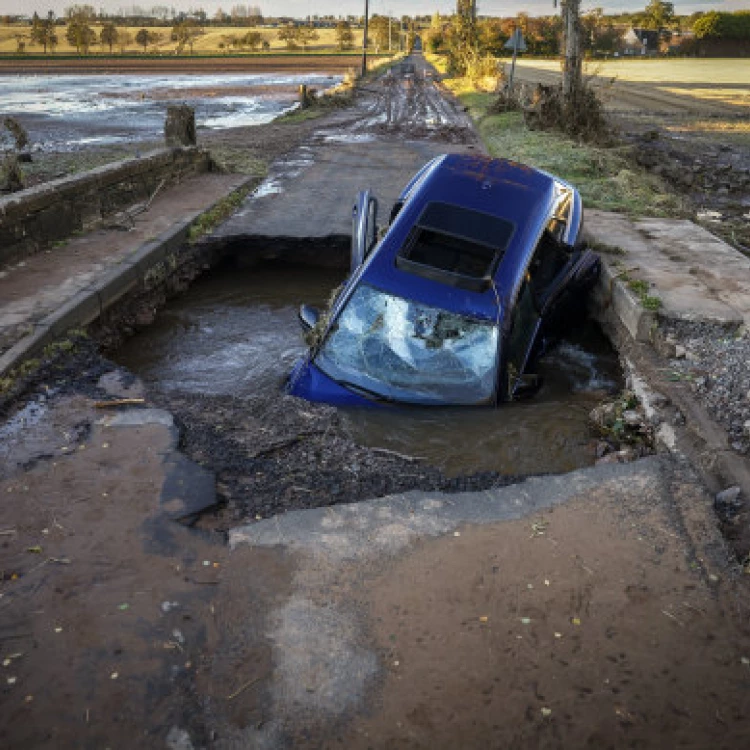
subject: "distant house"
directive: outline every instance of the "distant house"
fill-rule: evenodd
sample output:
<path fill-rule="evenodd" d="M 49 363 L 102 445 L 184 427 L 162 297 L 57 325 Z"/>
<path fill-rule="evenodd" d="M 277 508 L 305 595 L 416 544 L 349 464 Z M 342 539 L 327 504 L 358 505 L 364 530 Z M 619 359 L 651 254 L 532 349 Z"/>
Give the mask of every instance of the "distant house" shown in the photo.
<path fill-rule="evenodd" d="M 630 27 L 621 35 L 621 47 L 620 52 L 624 55 L 651 55 L 655 54 L 659 51 L 660 43 L 660 32 L 656 30 L 645 29 Z"/>

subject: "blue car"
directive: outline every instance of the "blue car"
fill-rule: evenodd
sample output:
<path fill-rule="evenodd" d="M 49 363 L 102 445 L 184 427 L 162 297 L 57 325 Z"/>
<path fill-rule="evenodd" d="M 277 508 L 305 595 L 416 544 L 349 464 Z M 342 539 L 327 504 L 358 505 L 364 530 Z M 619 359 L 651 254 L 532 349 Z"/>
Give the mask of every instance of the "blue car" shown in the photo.
<path fill-rule="evenodd" d="M 538 384 L 532 368 L 555 329 L 571 326 L 576 309 L 584 309 L 585 294 L 599 275 L 599 257 L 582 244 L 582 204 L 577 189 L 557 177 L 515 162 L 474 155 L 450 154 L 434 158 L 412 178 L 393 207 L 387 232 L 377 240 L 377 201 L 366 192 L 359 194 L 354 210 L 351 275 L 326 314 L 304 305 L 299 313 L 310 347 L 306 357 L 297 363 L 288 379 L 287 392 L 312 401 L 343 405 L 398 403 L 421 405 L 496 405 L 530 392 Z"/>

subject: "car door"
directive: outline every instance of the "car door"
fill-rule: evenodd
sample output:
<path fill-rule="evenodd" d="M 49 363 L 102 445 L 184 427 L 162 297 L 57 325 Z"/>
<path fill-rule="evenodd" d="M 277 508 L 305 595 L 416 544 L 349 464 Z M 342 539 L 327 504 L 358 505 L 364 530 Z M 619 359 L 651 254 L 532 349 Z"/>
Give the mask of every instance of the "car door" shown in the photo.
<path fill-rule="evenodd" d="M 521 384 L 522 378 L 527 366 L 536 337 L 540 322 L 540 316 L 532 285 L 531 275 L 527 272 L 520 288 L 512 314 L 510 327 L 505 343 L 504 365 L 503 369 L 505 382 L 500 384 L 501 398 L 511 400 Z"/>

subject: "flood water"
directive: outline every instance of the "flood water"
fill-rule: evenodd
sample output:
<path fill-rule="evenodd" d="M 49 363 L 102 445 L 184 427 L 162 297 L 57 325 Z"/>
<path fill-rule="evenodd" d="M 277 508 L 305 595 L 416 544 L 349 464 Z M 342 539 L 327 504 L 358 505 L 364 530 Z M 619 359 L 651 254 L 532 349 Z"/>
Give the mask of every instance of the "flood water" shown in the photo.
<path fill-rule="evenodd" d="M 338 83 L 341 77 L 324 74 L 236 74 L 126 75 L 118 74 L 96 75 L 0 75 L 0 98 L 3 116 L 11 115 L 17 118 L 29 133 L 32 150 L 72 151 L 94 145 L 135 142 L 161 138 L 168 104 L 186 103 L 195 109 L 197 128 L 218 129 L 266 123 L 296 105 L 298 86 L 303 83 L 322 89 Z M 0 139 L 8 136 L 0 131 Z"/>
<path fill-rule="evenodd" d="M 166 306 L 153 325 L 126 343 L 114 357 L 152 387 L 165 391 L 237 396 L 250 399 L 279 392 L 294 361 L 305 352 L 296 312 L 301 302 L 322 306 L 344 276 L 329 270 L 274 265 L 245 270 L 218 269 L 194 284 L 189 293 Z M 622 386 L 617 356 L 595 325 L 586 325 L 544 357 L 540 370 L 545 384 L 533 398 L 497 408 L 382 408 L 345 410 L 345 422 L 358 443 L 424 459 L 451 474 L 491 471 L 514 474 L 566 471 L 593 463 L 593 435 L 587 415 L 606 393 Z"/>

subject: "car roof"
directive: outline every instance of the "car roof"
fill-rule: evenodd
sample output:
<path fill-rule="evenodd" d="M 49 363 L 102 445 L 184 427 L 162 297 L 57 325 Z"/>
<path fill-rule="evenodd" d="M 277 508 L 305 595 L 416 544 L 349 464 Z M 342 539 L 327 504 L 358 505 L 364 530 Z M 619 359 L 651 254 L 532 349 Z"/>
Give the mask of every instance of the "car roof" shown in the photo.
<path fill-rule="evenodd" d="M 361 270 L 357 283 L 366 283 L 396 295 L 470 316 L 493 320 L 498 318 L 498 300 L 506 311 L 525 271 L 529 259 L 548 220 L 560 182 L 547 173 L 512 161 L 471 154 L 452 154 L 436 157 L 417 173 L 401 194 L 404 205 L 381 243 L 371 255 Z M 462 288 L 419 275 L 397 264 L 397 258 L 412 230 L 430 204 L 449 204 L 510 222 L 514 226 L 505 243 L 502 259 L 492 272 L 492 282 L 481 290 Z"/>

